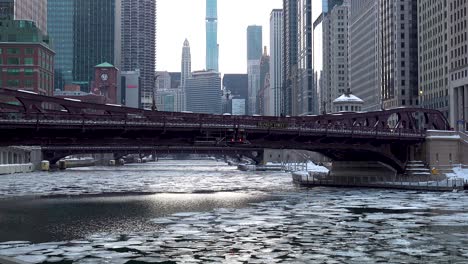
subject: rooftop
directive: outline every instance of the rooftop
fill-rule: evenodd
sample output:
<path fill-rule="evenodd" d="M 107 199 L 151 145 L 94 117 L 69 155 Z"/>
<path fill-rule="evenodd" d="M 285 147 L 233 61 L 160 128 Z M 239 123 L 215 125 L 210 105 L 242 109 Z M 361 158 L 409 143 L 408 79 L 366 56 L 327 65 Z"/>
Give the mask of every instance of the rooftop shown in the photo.
<path fill-rule="evenodd" d="M 333 103 L 340 103 L 338 104 L 345 103 L 356 103 L 363 104 L 364 102 L 363 100 L 356 96 L 350 93 L 346 93 L 341 96 L 333 101 Z"/>

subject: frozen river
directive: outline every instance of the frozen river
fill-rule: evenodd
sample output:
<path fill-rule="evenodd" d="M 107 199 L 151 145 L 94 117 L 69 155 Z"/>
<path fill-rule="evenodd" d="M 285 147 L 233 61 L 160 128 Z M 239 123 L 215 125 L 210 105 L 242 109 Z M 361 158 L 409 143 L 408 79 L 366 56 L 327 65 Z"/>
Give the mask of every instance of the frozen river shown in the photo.
<path fill-rule="evenodd" d="M 70 170 L 61 172 L 0 176 L 0 255 L 14 257 L 34 263 L 311 263 L 468 263 L 468 195 L 464 193 L 435 193 L 363 189 L 341 189 L 325 188 L 305 189 L 293 185 L 289 174 L 281 173 L 257 173 L 239 172 L 233 167 L 214 161 L 162 161 L 157 163 L 134 165 L 116 168 L 98 168 Z"/>

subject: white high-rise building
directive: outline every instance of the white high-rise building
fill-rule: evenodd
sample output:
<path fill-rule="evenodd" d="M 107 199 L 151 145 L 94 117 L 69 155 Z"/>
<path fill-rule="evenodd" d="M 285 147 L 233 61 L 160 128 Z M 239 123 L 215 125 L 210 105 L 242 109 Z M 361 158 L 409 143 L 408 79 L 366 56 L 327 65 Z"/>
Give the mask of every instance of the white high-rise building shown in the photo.
<path fill-rule="evenodd" d="M 271 112 L 266 114 L 274 116 L 281 116 L 281 108 L 283 96 L 282 92 L 283 70 L 283 40 L 282 42 L 283 34 L 283 9 L 275 9 L 271 12 L 270 19 L 270 88 L 269 93 L 270 97 L 269 108 L 268 108 Z"/>
<path fill-rule="evenodd" d="M 116 14 L 121 14 L 121 25 L 122 45 L 121 49 L 122 61 L 121 69 L 124 71 L 133 71 L 140 69 L 142 105 L 143 108 L 150 108 L 152 104 L 152 99 L 155 87 L 156 51 L 156 28 L 157 5 L 155 0 L 120 0 L 121 6 L 116 1 L 116 7 L 121 7 L 121 12 L 116 11 Z"/>
<path fill-rule="evenodd" d="M 448 69 L 448 49 L 447 51 L 448 40 L 447 35 L 449 31 L 448 26 L 447 11 L 447 1 L 441 0 L 418 0 L 418 20 L 419 60 L 419 103 L 425 108 L 441 110 L 447 118 L 449 115 L 449 92 Z"/>
<path fill-rule="evenodd" d="M 191 58 L 190 45 L 188 40 L 186 39 L 184 42 L 182 54 L 181 71 L 181 88 L 185 88 L 186 82 L 186 81 L 191 75 Z"/>
<path fill-rule="evenodd" d="M 449 48 L 447 54 L 449 58 L 450 103 L 450 120 L 452 125 L 458 129 L 463 130 L 468 130 L 467 120 L 468 122 L 468 40 L 467 36 L 468 28 L 468 17 L 467 13 L 468 5 L 468 1 L 452 0 L 448 0 L 448 14 L 447 14 L 449 33 Z"/>
<path fill-rule="evenodd" d="M 348 91 L 349 87 L 348 74 L 348 68 L 349 64 L 348 59 L 348 44 L 349 40 L 348 33 L 349 7 L 350 9 L 349 1 L 344 1 L 342 5 L 335 6 L 329 13 L 325 15 L 323 23 L 324 23 L 323 46 L 324 53 L 323 86 L 321 90 L 321 97 L 324 110 L 328 113 L 334 112 L 333 101 L 344 93 Z"/>
<path fill-rule="evenodd" d="M 379 6 L 378 1 L 372 0 L 351 0 L 349 24 L 349 82 L 350 90 L 358 97 L 364 101 L 362 111 L 372 111 L 381 109 L 381 98 L 380 83 L 379 60 L 380 56 L 379 41 L 380 32 L 379 19 Z"/>

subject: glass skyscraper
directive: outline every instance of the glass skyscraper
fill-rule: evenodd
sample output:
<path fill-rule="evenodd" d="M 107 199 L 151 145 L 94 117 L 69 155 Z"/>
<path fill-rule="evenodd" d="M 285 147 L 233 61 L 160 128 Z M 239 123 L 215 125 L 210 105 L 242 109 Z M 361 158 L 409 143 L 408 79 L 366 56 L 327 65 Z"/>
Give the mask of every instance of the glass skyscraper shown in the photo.
<path fill-rule="evenodd" d="M 206 70 L 213 70 L 217 72 L 219 71 L 219 60 L 218 62 L 219 54 L 219 49 L 217 41 L 217 22 L 218 24 L 217 15 L 217 0 L 206 0 Z"/>
<path fill-rule="evenodd" d="M 83 90 L 89 91 L 89 87 L 94 75 L 94 66 L 104 62 L 108 62 L 120 68 L 120 16 L 117 11 L 120 7 L 120 0 L 48 0 L 48 26 L 49 34 L 55 44 L 54 48 L 56 52 L 55 63 L 55 89 L 63 89 L 66 84 L 76 84 L 81 86 Z"/>
<path fill-rule="evenodd" d="M 262 56 L 262 26 L 251 25 L 253 26 L 248 26 L 247 33 L 247 52 L 248 60 L 260 60 Z"/>

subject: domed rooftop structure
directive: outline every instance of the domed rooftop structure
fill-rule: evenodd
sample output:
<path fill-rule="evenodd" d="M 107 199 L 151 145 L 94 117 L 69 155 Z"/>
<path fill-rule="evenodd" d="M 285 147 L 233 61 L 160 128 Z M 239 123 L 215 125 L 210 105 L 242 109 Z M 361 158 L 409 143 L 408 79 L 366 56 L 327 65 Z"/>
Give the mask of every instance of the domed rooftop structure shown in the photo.
<path fill-rule="evenodd" d="M 347 92 L 342 95 L 333 101 L 333 108 L 334 112 L 354 112 L 361 111 L 364 101 L 350 92 Z"/>

